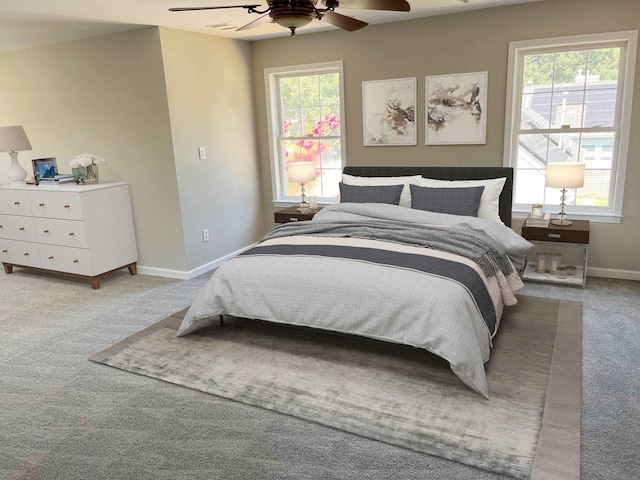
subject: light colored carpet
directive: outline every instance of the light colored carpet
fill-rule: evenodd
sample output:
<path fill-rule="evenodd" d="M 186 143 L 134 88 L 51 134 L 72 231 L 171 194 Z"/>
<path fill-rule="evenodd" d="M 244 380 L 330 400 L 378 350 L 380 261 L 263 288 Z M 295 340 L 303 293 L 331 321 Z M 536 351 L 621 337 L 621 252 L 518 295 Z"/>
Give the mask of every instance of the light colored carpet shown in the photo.
<path fill-rule="evenodd" d="M 217 325 L 187 337 L 177 338 L 174 333 L 184 313 L 180 312 L 91 357 L 94 361 L 330 426 L 393 444 L 518 478 L 579 478 L 580 434 L 582 310 L 580 303 L 521 296 L 518 305 L 507 310 L 487 368 L 491 399 L 487 401 L 464 386 L 441 359 L 421 350 L 362 339 L 239 319 L 229 319 L 223 329 Z"/>

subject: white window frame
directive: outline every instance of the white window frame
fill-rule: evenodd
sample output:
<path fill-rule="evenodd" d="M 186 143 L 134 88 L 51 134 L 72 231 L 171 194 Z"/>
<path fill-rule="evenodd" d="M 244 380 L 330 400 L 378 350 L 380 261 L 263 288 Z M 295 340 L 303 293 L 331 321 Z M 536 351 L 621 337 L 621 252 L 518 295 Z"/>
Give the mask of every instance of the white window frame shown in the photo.
<path fill-rule="evenodd" d="M 622 218 L 624 187 L 630 134 L 636 55 L 637 57 L 638 30 L 551 38 L 510 42 L 509 47 L 505 124 L 504 166 L 514 167 L 514 175 L 517 175 L 518 142 L 517 138 L 522 100 L 522 75 L 524 67 L 524 55 L 536 53 L 551 53 L 555 50 L 562 51 L 569 49 L 592 48 L 605 48 L 615 46 L 621 47 L 617 113 L 618 140 L 614 147 L 614 156 L 612 166 L 612 186 L 609 207 L 600 207 L 596 210 L 588 206 L 568 206 L 567 211 L 573 217 L 604 223 L 619 223 Z M 524 218 L 530 211 L 530 205 L 514 204 L 513 208 L 514 218 Z"/>
<path fill-rule="evenodd" d="M 343 61 L 328 62 L 269 68 L 264 69 L 265 86 L 267 109 L 267 116 L 272 185 L 272 204 L 277 207 L 284 207 L 299 203 L 300 199 L 283 198 L 282 194 L 283 188 L 283 179 L 281 173 L 280 157 L 278 137 L 279 133 L 279 126 L 282 122 L 279 113 L 280 98 L 278 94 L 277 81 L 281 76 L 289 76 L 319 74 L 330 72 L 337 72 L 339 76 L 340 106 L 340 152 L 342 169 L 346 164 L 346 143 L 344 85 Z M 333 198 L 323 198 L 317 198 L 317 203 L 335 203 L 340 200 Z"/>

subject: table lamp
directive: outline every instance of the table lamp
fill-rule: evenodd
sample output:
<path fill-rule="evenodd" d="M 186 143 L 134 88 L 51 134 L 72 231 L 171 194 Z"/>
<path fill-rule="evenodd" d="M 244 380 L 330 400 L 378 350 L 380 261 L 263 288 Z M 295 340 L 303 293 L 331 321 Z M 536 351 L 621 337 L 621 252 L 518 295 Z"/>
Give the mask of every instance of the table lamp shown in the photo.
<path fill-rule="evenodd" d="M 585 163 L 575 162 L 552 162 L 547 164 L 546 171 L 545 183 L 547 187 L 556 188 L 561 188 L 561 206 L 560 219 L 555 219 L 551 221 L 552 224 L 560 226 L 568 226 L 572 224 L 572 221 L 566 219 L 565 209 L 566 195 L 568 189 L 579 188 L 584 186 Z"/>
<path fill-rule="evenodd" d="M 25 184 L 25 179 L 27 176 L 27 171 L 22 168 L 18 162 L 17 157 L 18 151 L 27 150 L 31 150 L 32 148 L 22 126 L 9 126 L 5 127 L 0 127 L 0 152 L 8 152 L 12 160 L 12 164 L 10 168 L 7 172 L 7 177 L 12 181 L 12 185 L 18 185 Z"/>
<path fill-rule="evenodd" d="M 315 180 L 316 174 L 315 162 L 292 162 L 288 164 L 288 180 L 292 183 L 300 183 L 301 187 L 301 202 L 298 210 L 302 212 L 309 210 L 309 205 L 306 200 L 304 183 Z"/>

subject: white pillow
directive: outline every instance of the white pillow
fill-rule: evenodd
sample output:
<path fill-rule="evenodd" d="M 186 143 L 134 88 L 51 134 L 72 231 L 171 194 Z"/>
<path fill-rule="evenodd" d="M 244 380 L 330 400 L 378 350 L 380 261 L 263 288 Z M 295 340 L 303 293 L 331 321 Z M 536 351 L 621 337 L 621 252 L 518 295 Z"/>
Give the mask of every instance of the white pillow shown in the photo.
<path fill-rule="evenodd" d="M 342 178 L 342 182 L 348 185 L 361 186 L 378 186 L 399 185 L 403 183 L 404 187 L 401 194 L 399 205 L 409 208 L 411 207 L 411 194 L 409 184 L 417 184 L 416 182 L 423 178 L 421 175 L 392 177 L 364 177 L 354 176 L 347 174 L 343 174 Z"/>
<path fill-rule="evenodd" d="M 477 214 L 478 218 L 482 218 L 492 220 L 501 223 L 503 223 L 499 215 L 499 197 L 506 181 L 506 176 L 501 178 L 476 180 L 457 180 L 453 181 L 432 179 L 428 178 L 421 178 L 414 183 L 419 186 L 441 188 L 470 187 L 485 186 L 484 190 L 480 199 L 480 203 Z"/>

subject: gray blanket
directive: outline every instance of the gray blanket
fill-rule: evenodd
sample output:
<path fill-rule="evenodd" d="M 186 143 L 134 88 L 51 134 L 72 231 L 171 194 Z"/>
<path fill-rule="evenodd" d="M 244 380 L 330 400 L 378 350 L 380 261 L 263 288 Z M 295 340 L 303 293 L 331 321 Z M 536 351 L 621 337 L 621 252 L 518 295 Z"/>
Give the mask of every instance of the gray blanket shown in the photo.
<path fill-rule="evenodd" d="M 500 271 L 506 276 L 513 272 L 513 267 L 506 253 L 492 245 L 487 235 L 480 231 L 448 228 L 444 226 L 427 225 L 389 220 L 368 220 L 357 224 L 347 221 L 318 220 L 304 222 L 288 223 L 277 226 L 265 235 L 264 240 L 299 235 L 313 236 L 346 237 L 386 241 L 397 243 L 433 248 L 466 257 L 474 261 L 488 278 Z"/>

